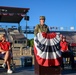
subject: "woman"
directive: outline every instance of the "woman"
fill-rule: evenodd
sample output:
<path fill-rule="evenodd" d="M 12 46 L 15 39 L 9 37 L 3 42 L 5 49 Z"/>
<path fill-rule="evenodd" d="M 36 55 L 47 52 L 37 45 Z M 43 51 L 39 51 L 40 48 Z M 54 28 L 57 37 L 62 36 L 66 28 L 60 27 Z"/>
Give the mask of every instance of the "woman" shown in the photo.
<path fill-rule="evenodd" d="M 70 59 L 72 70 L 74 67 L 74 56 L 72 52 L 72 51 L 69 50 L 69 44 L 66 40 L 66 37 L 64 36 L 63 35 L 62 40 L 60 43 L 61 50 L 62 58 L 65 58 L 70 57 Z M 64 69 L 63 59 L 62 61 L 62 65 L 61 65 L 63 69 Z"/>
<path fill-rule="evenodd" d="M 12 71 L 10 67 L 11 56 L 10 49 L 10 44 L 7 40 L 6 42 L 6 36 L 4 35 L 2 35 L 0 45 L 0 57 L 4 59 L 4 62 L 2 66 L 4 68 L 5 68 L 7 63 L 7 69 L 8 67 L 7 73 L 12 73 Z"/>

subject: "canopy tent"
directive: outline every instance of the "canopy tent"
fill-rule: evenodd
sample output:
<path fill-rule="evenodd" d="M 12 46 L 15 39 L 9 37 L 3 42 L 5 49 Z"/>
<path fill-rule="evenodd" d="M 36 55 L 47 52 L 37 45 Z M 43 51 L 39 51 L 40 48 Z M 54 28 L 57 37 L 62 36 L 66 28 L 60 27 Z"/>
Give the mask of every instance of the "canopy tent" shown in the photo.
<path fill-rule="evenodd" d="M 23 8 L 11 7 L 0 6 L 0 22 L 1 22 L 5 23 L 3 22 L 8 23 L 20 23 L 20 21 L 21 21 L 23 17 L 25 17 L 29 9 L 30 8 Z"/>

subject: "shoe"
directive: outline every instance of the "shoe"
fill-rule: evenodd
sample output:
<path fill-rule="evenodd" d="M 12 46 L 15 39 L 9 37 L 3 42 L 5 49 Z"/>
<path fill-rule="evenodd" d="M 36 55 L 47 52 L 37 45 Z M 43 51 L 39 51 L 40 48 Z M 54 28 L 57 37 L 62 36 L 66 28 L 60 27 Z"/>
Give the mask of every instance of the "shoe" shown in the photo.
<path fill-rule="evenodd" d="M 2 65 L 3 68 L 6 68 L 6 64 L 4 62 Z"/>
<path fill-rule="evenodd" d="M 8 71 L 6 72 L 10 74 L 14 72 L 12 70 L 8 70 Z"/>

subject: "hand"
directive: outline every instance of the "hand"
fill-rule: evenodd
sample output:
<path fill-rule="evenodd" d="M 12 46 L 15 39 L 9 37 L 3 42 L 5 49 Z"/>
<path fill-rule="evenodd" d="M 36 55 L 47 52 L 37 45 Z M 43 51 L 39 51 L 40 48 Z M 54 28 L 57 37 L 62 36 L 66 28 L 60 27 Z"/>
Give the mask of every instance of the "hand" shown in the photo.
<path fill-rule="evenodd" d="M 2 50 L 0 46 L 0 52 L 7 52 L 3 50 Z"/>
<path fill-rule="evenodd" d="M 1 47 L 0 46 L 0 51 L 2 51 Z"/>

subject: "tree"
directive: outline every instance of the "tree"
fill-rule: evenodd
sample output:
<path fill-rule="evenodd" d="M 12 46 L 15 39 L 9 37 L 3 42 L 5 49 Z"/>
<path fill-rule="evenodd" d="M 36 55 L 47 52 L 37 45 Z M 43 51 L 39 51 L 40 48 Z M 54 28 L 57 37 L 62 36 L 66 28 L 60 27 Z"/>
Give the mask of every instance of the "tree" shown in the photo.
<path fill-rule="evenodd" d="M 28 38 L 28 45 L 29 47 L 33 47 L 34 45 L 34 39 L 30 39 L 30 41 Z"/>
<path fill-rule="evenodd" d="M 30 46 L 30 41 L 31 40 L 27 39 L 27 46 Z"/>
<path fill-rule="evenodd" d="M 30 47 L 33 47 L 34 45 L 34 39 L 31 39 L 30 42 Z"/>

